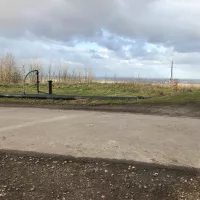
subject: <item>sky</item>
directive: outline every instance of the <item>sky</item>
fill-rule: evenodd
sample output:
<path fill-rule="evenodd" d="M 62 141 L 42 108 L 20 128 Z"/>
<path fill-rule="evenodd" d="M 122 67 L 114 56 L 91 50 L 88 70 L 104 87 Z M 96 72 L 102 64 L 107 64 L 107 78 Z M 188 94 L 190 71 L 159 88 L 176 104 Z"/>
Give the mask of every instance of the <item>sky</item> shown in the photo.
<path fill-rule="evenodd" d="M 166 78 L 170 77 L 170 70 L 171 60 L 174 59 L 174 76 L 177 78 L 192 78 L 196 79 L 200 78 L 200 1 L 198 0 L 0 0 L 0 56 L 10 52 L 19 60 L 23 62 L 36 58 L 47 66 L 52 62 L 53 68 L 57 68 L 60 63 L 64 63 L 72 68 L 89 68 L 98 76 L 138 77 L 155 78 Z"/>

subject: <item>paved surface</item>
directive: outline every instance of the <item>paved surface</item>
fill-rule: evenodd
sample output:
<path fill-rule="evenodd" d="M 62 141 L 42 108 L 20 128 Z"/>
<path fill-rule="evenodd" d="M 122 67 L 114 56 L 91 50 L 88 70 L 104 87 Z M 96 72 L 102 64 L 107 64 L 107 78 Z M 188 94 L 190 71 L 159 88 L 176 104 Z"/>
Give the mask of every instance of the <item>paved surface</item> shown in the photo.
<path fill-rule="evenodd" d="M 200 167 L 200 123 L 199 119 L 170 117 L 127 114 L 78 111 L 50 110 L 44 109 L 22 108 L 4 108 L 0 107 L 0 149 L 5 149 L 51 153 L 81 157 L 95 157 L 106 158 L 125 159 L 151 163 L 172 164 L 184 166 Z"/>

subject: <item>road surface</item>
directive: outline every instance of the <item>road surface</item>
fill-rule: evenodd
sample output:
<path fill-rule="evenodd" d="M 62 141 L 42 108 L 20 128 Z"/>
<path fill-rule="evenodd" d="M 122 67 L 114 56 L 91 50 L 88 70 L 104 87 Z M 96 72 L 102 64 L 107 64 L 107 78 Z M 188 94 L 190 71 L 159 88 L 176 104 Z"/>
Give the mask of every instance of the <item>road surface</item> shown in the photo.
<path fill-rule="evenodd" d="M 0 107 L 0 149 L 40 152 L 74 156 L 77 157 L 91 157 L 132 160 L 149 163 L 169 164 L 181 166 L 200 167 L 200 123 L 199 119 L 189 118 L 182 118 L 162 116 L 156 116 L 132 114 L 97 112 L 54 110 L 30 108 L 6 108 Z"/>

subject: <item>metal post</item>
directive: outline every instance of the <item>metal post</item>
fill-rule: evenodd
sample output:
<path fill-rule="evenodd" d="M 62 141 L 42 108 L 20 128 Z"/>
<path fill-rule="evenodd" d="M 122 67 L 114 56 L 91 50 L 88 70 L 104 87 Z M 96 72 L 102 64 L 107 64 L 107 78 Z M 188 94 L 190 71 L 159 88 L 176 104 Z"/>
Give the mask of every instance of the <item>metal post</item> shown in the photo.
<path fill-rule="evenodd" d="M 49 95 L 52 95 L 52 82 L 54 81 L 50 80 L 48 81 L 49 91 Z"/>
<path fill-rule="evenodd" d="M 173 67 L 174 63 L 172 59 L 171 70 L 171 81 L 173 81 L 173 71 L 174 65 Z"/>

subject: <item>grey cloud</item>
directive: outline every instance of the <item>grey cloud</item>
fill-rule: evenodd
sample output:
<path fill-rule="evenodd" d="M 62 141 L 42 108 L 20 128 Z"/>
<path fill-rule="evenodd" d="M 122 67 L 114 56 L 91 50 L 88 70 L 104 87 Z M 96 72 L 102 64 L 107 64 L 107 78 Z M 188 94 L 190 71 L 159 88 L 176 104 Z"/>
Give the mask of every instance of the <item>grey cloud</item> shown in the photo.
<path fill-rule="evenodd" d="M 160 45 L 169 49 L 173 48 L 176 53 L 176 64 L 183 67 L 187 65 L 186 72 L 190 67 L 199 71 L 200 33 L 200 27 L 199 23 L 200 15 L 200 0 L 106 0 L 23 0 L 0 0 L 0 54 L 9 51 L 13 52 L 17 57 L 26 59 L 34 57 L 42 57 L 48 60 L 53 57 L 56 60 L 62 59 L 67 62 L 78 63 L 94 67 L 96 71 L 101 74 L 108 70 L 110 74 L 114 71 L 118 71 L 121 74 L 128 74 L 128 70 L 141 65 L 146 67 L 143 73 L 148 74 L 155 65 L 159 68 L 166 67 L 170 63 L 170 59 L 156 48 L 149 51 L 144 47 L 147 42 L 156 45 Z M 106 55 L 97 50 L 91 51 L 85 50 L 81 51 L 75 48 L 80 41 L 90 42 L 94 42 L 107 49 Z M 121 61 L 127 61 L 122 64 Z"/>
<path fill-rule="evenodd" d="M 76 38 L 82 38 L 92 39 L 100 30 L 104 29 L 116 35 L 133 39 L 141 39 L 153 43 L 161 43 L 170 46 L 175 46 L 176 51 L 185 51 L 191 41 L 193 43 L 200 39 L 200 27 L 198 21 L 200 17 L 200 4 L 199 0 L 181 0 L 149 0 L 108 0 L 60 0 L 19 0 L 15 1 L 11 0 L 1 0 L 0 5 L 0 34 L 7 37 L 24 37 L 28 31 L 39 37 L 46 37 L 54 40 L 63 41 L 69 41 Z M 109 43 L 103 44 L 116 51 L 120 49 L 120 42 L 112 40 L 114 44 L 109 47 Z M 190 46 L 189 51 L 199 51 L 197 47 Z M 95 38 L 97 43 L 102 39 L 101 34 Z M 181 45 L 183 43 L 187 44 L 185 46 Z"/>
<path fill-rule="evenodd" d="M 103 59 L 103 58 L 99 53 L 98 51 L 91 49 L 89 51 L 90 55 L 91 53 L 91 58 L 98 59 Z"/>
<path fill-rule="evenodd" d="M 93 68 L 94 72 L 100 76 L 105 76 L 105 73 L 110 76 L 113 76 L 115 73 L 120 75 L 129 76 L 131 72 L 135 72 L 132 75 L 139 73 L 141 77 L 142 76 L 148 76 L 148 74 L 154 74 L 158 76 L 159 74 L 164 77 L 166 73 L 165 71 L 169 71 L 170 65 L 171 60 L 162 53 L 153 48 L 152 52 L 147 52 L 143 47 L 142 43 L 136 44 L 132 47 L 126 51 L 111 51 L 102 52 L 98 50 L 90 49 L 92 50 L 81 50 L 76 48 L 76 46 L 70 46 L 66 47 L 64 44 L 57 42 L 45 41 L 37 41 L 33 42 L 28 40 L 19 40 L 0 38 L 0 42 L 1 46 L 0 51 L 0 55 L 4 54 L 7 52 L 12 52 L 16 57 L 18 61 L 29 60 L 35 58 L 40 59 L 47 66 L 50 62 L 51 59 L 54 64 L 54 68 L 57 68 L 60 64 L 61 59 L 70 65 L 68 66 L 78 66 L 77 62 L 84 66 Z M 185 70 L 184 74 L 188 74 L 186 72 L 194 71 L 196 75 L 199 70 L 200 57 L 200 53 L 176 53 L 174 56 L 176 70 Z M 129 56 L 126 55 L 127 52 L 133 54 Z M 69 63 L 77 63 L 73 65 Z M 20 64 L 22 62 L 17 62 Z"/>
<path fill-rule="evenodd" d="M 200 53 L 178 53 L 176 54 L 175 54 L 174 58 L 175 64 L 181 65 L 182 67 L 186 66 L 190 66 L 190 67 L 195 68 L 191 66 L 193 66 L 197 65 L 195 66 L 198 67 L 200 62 Z"/>
<path fill-rule="evenodd" d="M 109 10 L 112 6 L 113 0 L 107 2 L 106 5 L 101 3 L 100 1 L 86 0 L 87 1 L 77 0 L 42 0 L 44 1 L 37 0 L 31 1 L 23 0 L 19 0 L 13 5 L 13 0 L 4 0 L 0 2 L 0 27 L 2 28 L 4 35 L 17 36 L 23 36 L 27 30 L 33 33 L 38 36 L 43 36 L 51 38 L 57 40 L 62 40 L 66 41 L 69 40 L 75 36 L 83 35 L 86 36 L 92 35 L 102 27 L 105 21 L 105 18 L 109 12 Z"/>
<path fill-rule="evenodd" d="M 73 46 L 65 46 L 65 44 L 55 42 L 47 41 L 40 41 L 32 42 L 29 40 L 20 39 L 20 40 L 0 38 L 0 44 L 4 44 L 0 46 L 0 57 L 8 52 L 10 52 L 15 56 L 17 65 L 19 68 L 21 64 L 25 64 L 28 68 L 33 59 L 39 60 L 45 69 L 50 65 L 50 61 L 55 72 L 62 62 L 67 64 L 70 69 L 80 67 L 84 72 L 84 68 L 90 68 L 98 75 L 104 75 L 105 71 L 112 74 L 111 70 L 106 67 L 107 63 L 103 58 L 100 52 L 96 51 L 80 50 Z M 102 58 L 100 63 L 98 58 L 93 57 L 94 53 Z"/>

